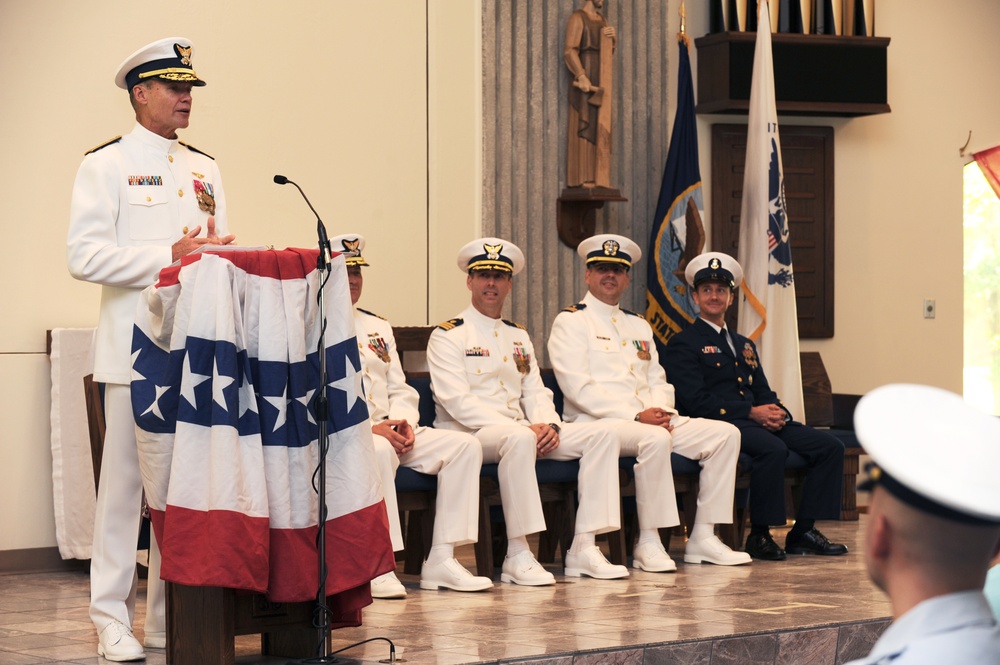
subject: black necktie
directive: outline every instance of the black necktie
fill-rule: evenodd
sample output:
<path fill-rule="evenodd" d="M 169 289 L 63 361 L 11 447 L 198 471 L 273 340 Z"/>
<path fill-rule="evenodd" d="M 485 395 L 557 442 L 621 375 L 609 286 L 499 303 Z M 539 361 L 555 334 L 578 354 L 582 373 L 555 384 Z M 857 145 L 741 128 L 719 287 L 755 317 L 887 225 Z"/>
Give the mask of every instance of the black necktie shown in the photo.
<path fill-rule="evenodd" d="M 735 353 L 734 348 L 730 341 L 726 328 L 722 328 L 720 331 L 720 336 L 725 349 Z"/>

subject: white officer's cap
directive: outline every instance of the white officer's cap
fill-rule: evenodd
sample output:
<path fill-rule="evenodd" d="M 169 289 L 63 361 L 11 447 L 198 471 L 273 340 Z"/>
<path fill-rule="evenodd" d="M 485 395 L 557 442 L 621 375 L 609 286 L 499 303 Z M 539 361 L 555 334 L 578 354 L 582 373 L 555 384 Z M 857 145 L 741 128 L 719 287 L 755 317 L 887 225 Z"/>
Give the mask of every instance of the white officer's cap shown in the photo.
<path fill-rule="evenodd" d="M 578 245 L 577 252 L 580 257 L 584 259 L 587 266 L 599 263 L 612 263 L 623 265 L 628 269 L 641 259 L 642 253 L 638 244 L 626 237 L 614 234 L 600 234 L 585 239 Z"/>
<path fill-rule="evenodd" d="M 879 484 L 903 502 L 925 512 L 956 521 L 973 524 L 1000 524 L 1000 483 L 997 479 L 1000 466 L 1000 419 L 982 412 L 965 402 L 961 396 L 939 388 L 912 384 L 891 384 L 873 390 L 861 399 L 855 411 L 855 430 L 861 443 L 874 462 L 867 481 L 860 487 L 867 490 Z"/>
<path fill-rule="evenodd" d="M 494 270 L 515 274 L 519 273 L 524 267 L 525 259 L 521 250 L 511 242 L 495 237 L 487 237 L 472 241 L 461 248 L 457 258 L 457 266 L 464 272 Z"/>
<path fill-rule="evenodd" d="M 199 78 L 193 69 L 191 59 L 193 48 L 190 40 L 180 37 L 171 37 L 158 40 L 139 49 L 131 55 L 119 66 L 115 79 L 116 86 L 129 91 L 137 84 L 152 78 L 170 81 L 190 82 L 194 86 L 206 86 L 205 81 Z"/>
<path fill-rule="evenodd" d="M 345 255 L 345 262 L 348 267 L 355 266 L 370 266 L 361 254 L 366 242 L 364 236 L 355 233 L 353 234 L 343 234 L 330 238 L 331 250 L 335 252 L 339 252 Z"/>
<path fill-rule="evenodd" d="M 707 252 L 697 256 L 689 262 L 685 269 L 685 277 L 688 284 L 695 288 L 704 282 L 709 281 L 723 283 L 734 289 L 743 281 L 743 271 L 740 265 L 732 256 L 719 252 Z"/>

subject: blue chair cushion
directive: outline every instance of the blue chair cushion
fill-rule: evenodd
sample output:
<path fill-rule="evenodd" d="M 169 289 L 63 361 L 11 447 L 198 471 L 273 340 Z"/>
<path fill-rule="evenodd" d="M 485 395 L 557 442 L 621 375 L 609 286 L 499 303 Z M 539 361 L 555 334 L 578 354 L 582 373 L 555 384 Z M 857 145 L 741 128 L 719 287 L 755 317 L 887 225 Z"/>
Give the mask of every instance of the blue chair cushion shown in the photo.
<path fill-rule="evenodd" d="M 396 492 L 423 491 L 436 491 L 437 487 L 437 480 L 436 476 L 422 473 L 407 467 L 400 466 L 396 471 L 395 482 Z"/>
<path fill-rule="evenodd" d="M 577 480 L 579 472 L 579 460 L 559 460 L 541 459 L 536 462 L 536 478 L 539 483 L 550 483 L 573 482 Z M 494 479 L 498 479 L 498 463 L 484 463 L 481 468 L 480 476 Z"/>
<path fill-rule="evenodd" d="M 419 425 L 429 427 L 433 426 L 436 413 L 436 409 L 431 388 L 431 382 L 429 374 L 425 373 L 414 374 L 412 373 L 407 375 L 406 380 L 408 384 L 415 388 L 418 394 L 419 401 L 418 405 L 419 417 Z"/>
<path fill-rule="evenodd" d="M 842 442 L 846 448 L 861 448 L 862 446 L 859 441 L 856 434 L 853 430 L 837 428 L 829 428 L 828 432 Z"/>

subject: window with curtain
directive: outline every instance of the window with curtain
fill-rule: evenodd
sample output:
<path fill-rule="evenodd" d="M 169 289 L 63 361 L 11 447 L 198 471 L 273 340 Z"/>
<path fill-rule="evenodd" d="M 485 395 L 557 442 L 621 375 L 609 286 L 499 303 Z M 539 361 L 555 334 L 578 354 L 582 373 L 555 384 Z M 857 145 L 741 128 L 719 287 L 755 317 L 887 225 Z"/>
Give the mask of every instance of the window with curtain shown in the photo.
<path fill-rule="evenodd" d="M 1000 146 L 973 155 L 975 159 L 964 167 L 964 394 L 967 400 L 990 412 L 1000 415 Z"/>

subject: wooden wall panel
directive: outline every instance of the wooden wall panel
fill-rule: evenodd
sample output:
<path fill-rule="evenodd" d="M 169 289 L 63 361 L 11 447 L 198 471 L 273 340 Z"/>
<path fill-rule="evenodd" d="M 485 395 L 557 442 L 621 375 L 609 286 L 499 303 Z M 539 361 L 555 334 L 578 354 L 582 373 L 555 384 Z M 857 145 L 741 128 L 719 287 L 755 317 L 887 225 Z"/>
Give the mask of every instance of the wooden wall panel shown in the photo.
<path fill-rule="evenodd" d="M 565 22 L 578 5 L 570 0 L 512 1 L 483 0 L 483 153 L 484 165 L 482 234 L 507 238 L 523 249 L 528 262 L 525 271 L 515 279 L 507 315 L 528 327 L 543 366 L 547 364 L 544 348 L 552 321 L 562 308 L 579 300 L 584 293 L 583 272 L 574 250 L 561 244 L 556 231 L 556 200 L 564 186 L 565 176 L 568 73 L 563 62 Z M 667 34 L 666 4 L 656 0 L 607 0 L 603 13 L 618 32 L 613 115 L 612 183 L 629 201 L 607 204 L 597 214 L 597 233 L 614 232 L 634 238 L 645 252 L 666 154 L 672 110 L 668 112 L 668 84 L 676 86 L 676 36 Z M 645 264 L 639 264 L 621 306 L 638 311 L 645 311 Z"/>
<path fill-rule="evenodd" d="M 834 337 L 834 153 L 832 127 L 780 125 L 782 165 L 784 170 L 786 204 L 790 231 L 798 313 L 799 338 L 805 339 Z M 712 126 L 712 198 L 713 204 L 712 247 L 736 257 L 738 253 L 739 227 L 747 133 L 746 125 L 720 125 Z M 726 318 L 735 326 L 737 308 L 732 307 Z"/>

